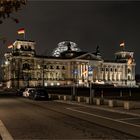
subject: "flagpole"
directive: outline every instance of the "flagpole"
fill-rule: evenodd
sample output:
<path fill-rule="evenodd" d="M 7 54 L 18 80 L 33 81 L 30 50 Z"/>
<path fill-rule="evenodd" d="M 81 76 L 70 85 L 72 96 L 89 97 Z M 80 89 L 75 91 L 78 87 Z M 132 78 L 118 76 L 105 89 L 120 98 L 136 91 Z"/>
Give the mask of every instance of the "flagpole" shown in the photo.
<path fill-rule="evenodd" d="M 125 42 L 122 48 L 122 51 L 125 51 Z"/>

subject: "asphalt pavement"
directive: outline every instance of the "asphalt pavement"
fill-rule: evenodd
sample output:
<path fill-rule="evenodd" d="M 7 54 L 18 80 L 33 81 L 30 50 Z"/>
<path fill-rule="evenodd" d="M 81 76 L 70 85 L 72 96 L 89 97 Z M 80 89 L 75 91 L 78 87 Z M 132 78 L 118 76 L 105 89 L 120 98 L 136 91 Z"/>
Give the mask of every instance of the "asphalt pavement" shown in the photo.
<path fill-rule="evenodd" d="M 140 132 L 140 117 L 122 113 L 112 112 L 107 111 L 96 108 L 90 108 L 92 107 L 78 105 L 74 103 L 72 104 L 62 102 L 50 101 L 35 101 L 19 97 L 11 96 L 0 96 L 0 119 L 8 133 L 15 139 L 55 139 L 139 139 L 139 135 L 136 133 Z M 4 131 L 1 135 L 3 135 Z M 0 132 L 1 134 L 1 129 Z"/>

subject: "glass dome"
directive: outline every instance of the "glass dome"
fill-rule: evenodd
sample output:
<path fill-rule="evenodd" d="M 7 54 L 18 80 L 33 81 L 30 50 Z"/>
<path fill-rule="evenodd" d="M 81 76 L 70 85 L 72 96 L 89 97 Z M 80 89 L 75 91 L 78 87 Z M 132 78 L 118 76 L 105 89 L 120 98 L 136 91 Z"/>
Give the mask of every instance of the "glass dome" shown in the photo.
<path fill-rule="evenodd" d="M 81 51 L 77 46 L 77 44 L 73 42 L 69 41 L 64 41 L 59 43 L 58 42 L 58 47 L 55 48 L 52 53 L 52 56 L 59 57 L 61 53 L 68 50 L 68 44 L 72 45 L 70 47 L 70 48 L 72 51 L 76 51 L 77 52 Z"/>

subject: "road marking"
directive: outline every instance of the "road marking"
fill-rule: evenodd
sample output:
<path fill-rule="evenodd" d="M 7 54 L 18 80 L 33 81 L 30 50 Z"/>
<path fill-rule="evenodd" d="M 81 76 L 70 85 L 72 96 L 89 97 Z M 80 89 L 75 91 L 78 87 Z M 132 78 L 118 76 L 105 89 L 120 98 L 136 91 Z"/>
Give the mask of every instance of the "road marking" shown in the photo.
<path fill-rule="evenodd" d="M 119 120 L 129 120 L 140 119 L 139 117 L 134 117 L 132 118 L 128 118 L 116 119 Z"/>
<path fill-rule="evenodd" d="M 57 102 L 68 104 L 76 105 L 85 107 L 90 108 L 102 110 L 112 112 L 118 113 L 122 114 L 135 116 L 140 117 L 140 114 L 135 113 L 131 112 L 129 112 L 122 110 L 124 111 L 118 110 L 107 108 L 106 108 L 99 106 L 101 107 L 95 106 L 90 106 L 85 104 L 70 102 L 72 101 L 69 102 L 65 101 L 67 102 L 56 100 L 54 101 Z"/>
<path fill-rule="evenodd" d="M 98 117 L 100 118 L 109 120 L 121 123 L 129 125 L 136 127 L 139 127 L 140 129 L 140 125 L 138 125 L 126 122 L 119 120 L 110 118 L 103 116 L 102 116 L 95 114 L 90 113 L 78 110 L 70 108 L 65 108 L 72 111 L 77 112 L 88 115 Z"/>
<path fill-rule="evenodd" d="M 0 135 L 2 138 L 2 140 L 14 140 L 10 133 L 9 133 L 7 129 L 1 120 L 0 121 Z"/>

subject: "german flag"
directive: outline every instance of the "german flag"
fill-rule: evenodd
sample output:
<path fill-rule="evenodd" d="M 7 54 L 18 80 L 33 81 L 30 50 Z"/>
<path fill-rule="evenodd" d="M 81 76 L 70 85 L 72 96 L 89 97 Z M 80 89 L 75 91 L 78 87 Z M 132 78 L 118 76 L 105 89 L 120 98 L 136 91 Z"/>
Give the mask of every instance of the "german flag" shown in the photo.
<path fill-rule="evenodd" d="M 21 28 L 16 32 L 20 35 L 21 34 L 25 34 L 25 29 L 23 28 Z"/>
<path fill-rule="evenodd" d="M 123 42 L 121 42 L 120 45 L 120 47 L 125 47 L 125 43 Z"/>
<path fill-rule="evenodd" d="M 11 45 L 8 46 L 8 49 L 14 48 L 13 47 L 12 43 Z"/>

